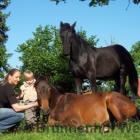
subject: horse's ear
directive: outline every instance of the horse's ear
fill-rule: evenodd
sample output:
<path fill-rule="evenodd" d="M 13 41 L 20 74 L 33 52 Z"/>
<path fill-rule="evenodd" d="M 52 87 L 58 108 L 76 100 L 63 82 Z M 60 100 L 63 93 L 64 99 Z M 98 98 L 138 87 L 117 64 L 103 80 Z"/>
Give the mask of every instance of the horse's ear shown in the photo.
<path fill-rule="evenodd" d="M 71 27 L 74 29 L 76 25 L 76 22 L 74 22 Z"/>
<path fill-rule="evenodd" d="M 60 24 L 61 28 L 63 26 L 63 22 L 61 20 Z"/>
<path fill-rule="evenodd" d="M 48 84 L 49 82 L 49 78 L 50 78 L 47 74 L 46 76 L 42 75 L 35 75 L 35 76 L 36 81 L 45 80 Z"/>

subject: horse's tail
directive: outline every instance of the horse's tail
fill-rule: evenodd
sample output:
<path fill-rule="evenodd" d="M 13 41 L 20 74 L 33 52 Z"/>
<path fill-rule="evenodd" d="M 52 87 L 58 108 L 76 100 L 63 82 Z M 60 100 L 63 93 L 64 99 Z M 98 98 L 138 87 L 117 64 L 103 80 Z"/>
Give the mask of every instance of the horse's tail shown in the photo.
<path fill-rule="evenodd" d="M 133 62 L 133 60 L 130 54 L 123 46 L 119 45 L 116 46 L 118 47 L 116 47 L 119 52 L 117 53 L 120 55 L 121 61 L 125 66 L 127 70 L 129 79 L 130 88 L 132 92 L 132 94 L 137 95 L 138 91 L 138 76 L 137 71 Z"/>

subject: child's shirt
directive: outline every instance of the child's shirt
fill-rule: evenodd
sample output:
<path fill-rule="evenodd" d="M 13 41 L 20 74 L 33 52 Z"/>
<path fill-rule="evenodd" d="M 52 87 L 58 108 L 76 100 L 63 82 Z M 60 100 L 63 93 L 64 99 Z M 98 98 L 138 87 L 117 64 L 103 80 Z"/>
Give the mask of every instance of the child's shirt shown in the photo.
<path fill-rule="evenodd" d="M 34 86 L 34 84 L 36 80 L 34 79 L 32 83 L 30 84 L 26 83 L 28 82 L 23 82 L 23 84 L 20 88 L 21 91 L 23 95 L 23 101 L 36 101 L 37 99 L 37 94 L 36 90 Z"/>

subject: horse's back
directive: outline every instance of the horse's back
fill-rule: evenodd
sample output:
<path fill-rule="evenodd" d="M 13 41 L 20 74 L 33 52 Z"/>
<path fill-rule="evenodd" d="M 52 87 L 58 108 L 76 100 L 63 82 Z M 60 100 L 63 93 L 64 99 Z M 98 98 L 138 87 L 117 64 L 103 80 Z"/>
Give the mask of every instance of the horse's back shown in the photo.
<path fill-rule="evenodd" d="M 120 73 L 121 66 L 122 67 L 123 67 L 127 73 L 127 67 L 126 62 L 130 60 L 127 59 L 129 59 L 127 55 L 128 53 L 128 51 L 122 46 L 118 44 L 113 44 L 115 45 L 111 45 L 106 47 L 100 48 L 96 48 L 95 66 L 96 68 L 96 78 L 99 79 L 114 79 L 114 77 Z"/>

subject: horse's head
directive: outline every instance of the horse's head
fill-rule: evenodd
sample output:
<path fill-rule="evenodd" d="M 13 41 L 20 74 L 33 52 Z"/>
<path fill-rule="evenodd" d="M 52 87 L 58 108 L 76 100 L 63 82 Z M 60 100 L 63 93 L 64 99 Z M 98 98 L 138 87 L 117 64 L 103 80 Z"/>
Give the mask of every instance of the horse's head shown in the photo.
<path fill-rule="evenodd" d="M 75 32 L 76 34 L 74 27 L 75 29 L 76 22 L 72 25 L 68 24 L 70 23 L 65 23 L 61 22 L 60 25 L 60 35 L 62 42 L 64 54 L 65 55 L 67 56 L 70 55 L 71 46 L 72 40 L 72 39 L 75 35 Z"/>
<path fill-rule="evenodd" d="M 38 78 L 35 84 L 35 86 L 37 93 L 38 103 L 40 107 L 40 108 L 46 112 L 48 112 L 49 108 L 49 104 L 50 90 L 51 87 L 49 86 L 48 81 L 44 76 L 44 78 L 42 77 L 40 78 Z"/>

